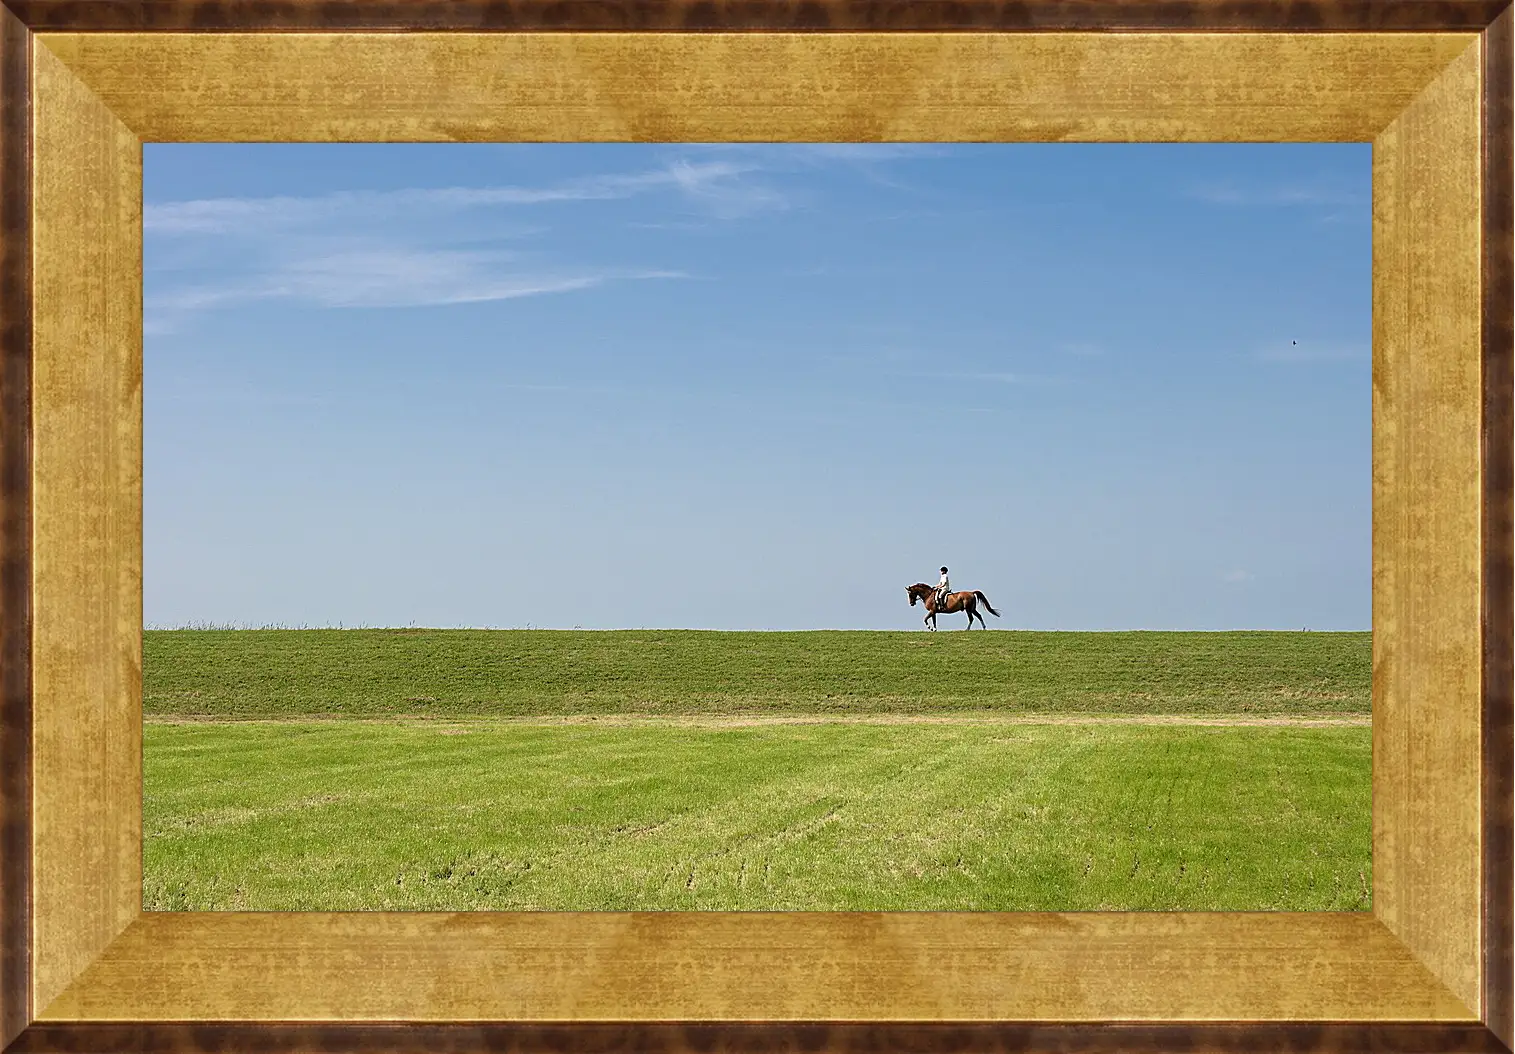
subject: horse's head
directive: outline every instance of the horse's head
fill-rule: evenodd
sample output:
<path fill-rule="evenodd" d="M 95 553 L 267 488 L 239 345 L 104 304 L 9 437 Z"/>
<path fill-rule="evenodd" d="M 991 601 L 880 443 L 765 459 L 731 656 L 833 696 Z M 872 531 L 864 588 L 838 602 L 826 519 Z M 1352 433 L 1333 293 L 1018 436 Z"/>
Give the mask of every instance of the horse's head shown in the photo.
<path fill-rule="evenodd" d="M 907 587 L 906 588 L 911 607 L 916 605 L 917 600 L 922 600 L 931 592 L 931 588 L 923 583 L 918 583 Z"/>

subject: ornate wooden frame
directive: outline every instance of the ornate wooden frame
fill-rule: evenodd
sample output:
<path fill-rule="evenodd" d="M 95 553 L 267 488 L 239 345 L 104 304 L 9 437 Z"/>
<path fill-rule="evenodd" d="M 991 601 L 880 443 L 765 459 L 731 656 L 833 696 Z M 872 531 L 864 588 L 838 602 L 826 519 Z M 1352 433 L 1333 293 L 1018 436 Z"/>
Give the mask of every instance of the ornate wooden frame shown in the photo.
<path fill-rule="evenodd" d="M 1508 0 L 710 0 L 2 0 L 0 37 L 0 1047 L 16 1051 L 173 1048 L 348 1049 L 1353 1049 L 1506 1051 L 1511 1047 L 1512 411 L 1511 13 Z M 923 140 L 1371 140 L 1374 145 L 1374 902 L 1365 914 L 573 914 L 157 914 L 141 912 L 141 143 L 146 140 Z"/>

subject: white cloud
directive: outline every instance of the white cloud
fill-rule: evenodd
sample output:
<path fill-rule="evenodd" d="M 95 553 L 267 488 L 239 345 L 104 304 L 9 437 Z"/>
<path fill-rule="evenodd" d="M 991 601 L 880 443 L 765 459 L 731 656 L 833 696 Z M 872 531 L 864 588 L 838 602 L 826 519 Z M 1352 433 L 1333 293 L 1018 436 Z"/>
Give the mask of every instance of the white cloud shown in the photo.
<path fill-rule="evenodd" d="M 614 281 L 689 277 L 681 272 L 665 270 L 569 270 L 542 273 L 514 265 L 514 254 L 400 247 L 396 246 L 301 255 L 272 264 L 261 274 L 232 277 L 219 284 L 175 289 L 147 295 L 144 301 L 144 331 L 150 333 L 170 333 L 198 312 L 241 303 L 281 299 L 328 308 L 368 308 L 434 306 L 503 300 L 583 290 Z"/>
<path fill-rule="evenodd" d="M 1255 576 L 1251 572 L 1241 569 L 1237 569 L 1226 572 L 1222 576 L 1222 581 L 1229 583 L 1242 583 L 1254 580 Z"/>
<path fill-rule="evenodd" d="M 149 252 L 143 329 L 152 335 L 174 331 L 200 313 L 254 301 L 285 300 L 332 308 L 425 306 L 485 302 L 584 290 L 615 281 L 690 277 L 676 269 L 556 263 L 493 248 L 460 248 L 458 242 L 498 241 L 513 234 L 473 214 L 481 209 L 558 202 L 619 199 L 660 190 L 674 193 L 723 219 L 787 205 L 780 194 L 743 178 L 753 167 L 732 161 L 674 162 L 654 170 L 583 178 L 543 187 L 412 188 L 389 191 L 353 191 L 303 197 L 225 198 L 150 204 L 143 211 Z"/>
<path fill-rule="evenodd" d="M 414 221 L 420 214 L 455 213 L 473 209 L 567 202 L 624 199 L 659 190 L 675 190 L 696 201 L 715 204 L 728 213 L 735 203 L 748 210 L 787 205 L 783 195 L 771 188 L 753 185 L 742 178 L 755 168 L 723 161 L 699 163 L 676 161 L 662 168 L 635 173 L 589 177 L 546 187 L 493 186 L 489 187 L 409 188 L 386 191 L 345 191 L 306 197 L 221 198 L 146 204 L 143 216 L 144 232 L 162 235 L 208 235 L 265 237 L 318 224 L 360 221 L 370 224 L 398 220 Z"/>
<path fill-rule="evenodd" d="M 665 170 L 679 191 L 706 211 L 720 219 L 737 219 L 760 211 L 781 211 L 790 207 L 790 198 L 772 186 L 733 177 L 746 170 L 737 167 L 709 164 L 699 165 L 677 160 Z M 712 170 L 721 170 L 721 175 L 711 176 Z"/>
<path fill-rule="evenodd" d="M 380 250 L 345 252 L 293 261 L 271 279 L 265 295 L 298 299 L 329 307 L 382 307 L 442 305 L 508 299 L 585 289 L 616 278 L 683 277 L 676 272 L 659 271 L 550 274 L 515 273 L 500 266 L 511 258 L 505 254 L 394 248 Z"/>
<path fill-rule="evenodd" d="M 874 142 L 870 143 L 702 144 L 685 148 L 694 153 L 704 152 L 719 157 L 737 157 L 749 161 L 755 170 L 790 173 L 816 169 L 846 167 L 851 175 L 873 184 L 918 194 L 922 191 L 897 179 L 897 162 L 937 158 L 948 155 L 953 147 L 947 144 Z M 787 207 L 803 199 L 791 191 L 786 194 Z"/>
<path fill-rule="evenodd" d="M 660 267 L 633 268 L 549 263 L 498 250 L 459 248 L 459 243 L 491 236 L 494 242 L 522 232 L 502 230 L 498 214 L 485 218 L 484 211 L 573 202 L 620 200 L 655 193 L 672 194 L 706 223 L 792 208 L 795 195 L 761 178 L 761 174 L 817 164 L 847 163 L 866 169 L 878 162 L 939 153 L 940 147 L 912 144 L 809 144 L 785 146 L 734 144 L 712 157 L 675 156 L 658 167 L 632 172 L 591 176 L 540 186 L 482 186 L 336 192 L 309 196 L 230 197 L 146 204 L 143 221 L 149 252 L 144 328 L 149 333 L 169 333 L 203 312 L 249 302 L 281 299 L 334 308 L 441 305 L 501 300 L 582 290 L 621 280 L 690 277 L 679 270 Z"/>

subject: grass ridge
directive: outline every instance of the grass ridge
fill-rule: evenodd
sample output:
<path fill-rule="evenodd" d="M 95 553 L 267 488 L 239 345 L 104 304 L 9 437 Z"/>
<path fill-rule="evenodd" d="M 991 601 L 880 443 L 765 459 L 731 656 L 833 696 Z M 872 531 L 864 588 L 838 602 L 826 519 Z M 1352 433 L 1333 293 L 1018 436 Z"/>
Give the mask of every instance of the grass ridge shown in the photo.
<path fill-rule="evenodd" d="M 743 632 L 690 631 L 434 630 L 408 628 L 383 630 L 150 630 L 143 632 L 145 713 L 228 717 L 432 715 L 546 716 L 576 714 L 813 714 L 1001 712 L 1260 714 L 1369 713 L 1371 692 L 1371 634 L 1250 631 L 1212 633 L 1123 632 L 1095 633 L 1011 631 L 941 633 L 874 631 Z"/>

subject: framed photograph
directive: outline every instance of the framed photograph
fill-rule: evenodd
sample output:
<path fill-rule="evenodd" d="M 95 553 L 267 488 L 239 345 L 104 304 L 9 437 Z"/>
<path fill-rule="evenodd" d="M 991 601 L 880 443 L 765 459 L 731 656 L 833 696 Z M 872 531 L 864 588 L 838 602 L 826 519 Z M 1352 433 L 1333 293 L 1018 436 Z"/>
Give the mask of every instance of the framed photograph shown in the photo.
<path fill-rule="evenodd" d="M 2 0 L 0 43 L 0 1050 L 209 1050 L 1242 1049 L 1510 1051 L 1512 1033 L 1512 428 L 1512 23 L 1509 0 L 1172 0 L 919 0 L 724 0 L 283 0 Z M 147 143 L 1372 143 L 1372 910 L 1330 912 L 600 911 L 346 912 L 145 911 L 143 888 L 143 144 Z"/>

